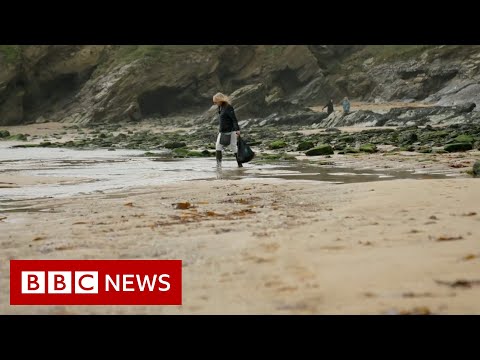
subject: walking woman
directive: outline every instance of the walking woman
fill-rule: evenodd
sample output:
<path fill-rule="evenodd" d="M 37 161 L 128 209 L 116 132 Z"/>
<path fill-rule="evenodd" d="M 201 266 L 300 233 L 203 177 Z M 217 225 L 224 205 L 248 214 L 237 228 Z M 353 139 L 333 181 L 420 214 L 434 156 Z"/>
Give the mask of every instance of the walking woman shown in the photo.
<path fill-rule="evenodd" d="M 228 97 L 222 93 L 218 93 L 213 96 L 213 102 L 218 108 L 219 131 L 216 143 L 216 153 L 217 167 L 221 167 L 222 159 L 222 153 L 227 146 L 230 146 L 230 150 L 234 153 L 239 168 L 244 166 L 238 161 L 237 152 L 238 154 L 237 138 L 240 134 L 240 130 L 233 106 L 231 105 Z"/>

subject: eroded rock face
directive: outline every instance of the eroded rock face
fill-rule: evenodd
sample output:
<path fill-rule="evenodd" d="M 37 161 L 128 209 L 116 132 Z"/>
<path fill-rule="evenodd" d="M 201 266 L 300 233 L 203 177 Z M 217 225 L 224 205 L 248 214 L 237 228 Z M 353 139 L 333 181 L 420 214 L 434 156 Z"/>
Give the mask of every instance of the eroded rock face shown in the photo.
<path fill-rule="evenodd" d="M 450 114 L 445 113 L 444 106 L 456 107 L 480 101 L 480 46 L 404 46 L 300 45 L 212 45 L 172 46 L 46 45 L 20 46 L 0 45 L 0 125 L 33 122 L 37 120 L 73 122 L 81 124 L 108 122 L 113 123 L 125 120 L 139 121 L 144 118 L 173 116 L 179 114 L 192 114 L 192 119 L 211 122 L 211 97 L 218 91 L 231 95 L 241 120 L 272 118 L 284 123 L 286 115 L 298 120 L 298 112 L 308 113 L 307 107 L 322 106 L 332 97 L 337 104 L 345 95 L 352 100 L 377 101 L 424 101 L 438 107 L 425 112 L 393 113 L 385 117 L 371 112 L 353 112 L 346 116 L 336 113 L 312 123 L 322 122 L 322 126 L 342 126 L 361 123 L 368 124 L 451 123 L 476 120 L 476 115 L 452 110 Z M 477 112 L 480 107 L 474 107 L 472 112 Z"/>
<path fill-rule="evenodd" d="M 13 124 L 35 121 L 38 117 L 57 112 L 70 102 L 74 96 L 89 78 L 99 62 L 105 46 L 49 46 L 36 45 L 18 47 L 18 57 L 13 61 L 8 62 L 5 57 L 1 60 L 0 85 L 0 124 Z"/>

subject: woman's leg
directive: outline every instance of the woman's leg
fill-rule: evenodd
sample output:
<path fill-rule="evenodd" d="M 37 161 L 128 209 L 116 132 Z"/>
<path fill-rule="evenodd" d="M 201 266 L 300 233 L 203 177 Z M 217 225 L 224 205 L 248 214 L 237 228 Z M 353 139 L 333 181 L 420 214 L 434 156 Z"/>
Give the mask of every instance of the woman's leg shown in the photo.
<path fill-rule="evenodd" d="M 222 158 L 222 154 L 223 148 L 224 148 L 222 144 L 220 144 L 220 140 L 221 134 L 219 133 L 217 137 L 216 146 L 215 145 L 216 151 L 216 156 L 217 166 L 221 166 Z"/>

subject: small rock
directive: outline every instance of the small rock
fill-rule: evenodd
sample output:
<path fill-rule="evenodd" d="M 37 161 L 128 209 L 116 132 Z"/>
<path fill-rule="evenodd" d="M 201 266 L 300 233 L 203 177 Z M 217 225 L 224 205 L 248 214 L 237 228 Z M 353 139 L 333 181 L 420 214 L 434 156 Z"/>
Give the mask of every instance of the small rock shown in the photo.
<path fill-rule="evenodd" d="M 473 170 L 473 175 L 476 176 L 480 176 L 480 161 L 477 160 L 474 164 L 473 167 L 472 172 Z"/>

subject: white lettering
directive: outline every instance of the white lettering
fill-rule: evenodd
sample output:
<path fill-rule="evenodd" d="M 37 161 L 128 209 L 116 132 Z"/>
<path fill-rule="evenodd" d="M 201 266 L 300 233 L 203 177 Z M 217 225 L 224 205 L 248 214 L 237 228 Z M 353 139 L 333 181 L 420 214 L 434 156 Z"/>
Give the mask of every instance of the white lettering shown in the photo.
<path fill-rule="evenodd" d="M 144 278 L 143 282 L 141 282 L 140 275 L 137 274 L 136 276 L 138 285 L 140 291 L 145 291 L 145 284 L 148 284 L 148 287 L 149 291 L 154 291 L 155 281 L 157 277 L 156 273 L 153 277 L 153 279 L 150 283 L 150 277 L 147 275 L 144 276 Z"/>
<path fill-rule="evenodd" d="M 120 277 L 117 273 L 116 277 L 116 281 L 113 281 L 111 277 L 108 275 L 106 275 L 105 284 L 105 291 L 109 291 L 109 282 L 115 290 L 116 291 L 120 291 Z"/>
<path fill-rule="evenodd" d="M 166 285 L 166 288 L 158 287 L 159 291 L 168 291 L 170 288 L 170 283 L 167 281 L 163 281 L 163 277 L 169 278 L 170 276 L 167 274 L 161 274 L 158 279 L 160 283 Z"/>
<path fill-rule="evenodd" d="M 123 291 L 135 291 L 135 289 L 133 288 L 127 288 L 127 285 L 129 285 L 133 284 L 133 280 L 127 280 L 127 276 L 128 278 L 132 278 L 135 276 L 132 274 L 124 274 L 123 277 Z"/>
<path fill-rule="evenodd" d="M 112 286 L 115 291 L 127 291 L 131 292 L 137 290 L 142 292 L 147 291 L 155 291 L 155 284 L 157 280 L 160 285 L 157 290 L 164 292 L 170 290 L 171 285 L 169 281 L 164 280 L 164 278 L 170 278 L 170 275 L 166 274 L 159 275 L 155 274 L 152 276 L 147 275 L 133 274 L 125 274 L 121 275 L 117 274 L 115 275 L 115 279 L 114 281 L 110 275 L 106 275 L 105 287 L 105 291 L 110 291 L 110 286 Z M 137 289 L 135 285 L 138 285 L 138 289 Z"/>

